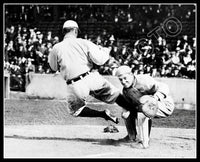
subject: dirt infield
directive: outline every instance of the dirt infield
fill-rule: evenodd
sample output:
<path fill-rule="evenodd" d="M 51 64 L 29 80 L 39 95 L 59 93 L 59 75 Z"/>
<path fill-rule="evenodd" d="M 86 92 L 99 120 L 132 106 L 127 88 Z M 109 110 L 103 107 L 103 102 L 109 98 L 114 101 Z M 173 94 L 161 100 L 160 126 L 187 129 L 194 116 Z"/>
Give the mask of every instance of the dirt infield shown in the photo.
<path fill-rule="evenodd" d="M 83 158 L 196 158 L 196 139 L 195 116 L 195 111 L 186 111 L 176 110 L 173 116 L 167 119 L 153 121 L 153 126 L 151 136 L 150 148 L 146 149 L 141 149 L 133 148 L 128 144 L 122 144 L 116 141 L 120 138 L 124 137 L 126 134 L 126 130 L 124 126 L 123 120 L 120 119 L 120 123 L 116 126 L 120 132 L 116 133 L 104 133 L 103 129 L 111 123 L 99 118 L 77 118 L 70 116 L 67 112 L 62 102 L 56 101 L 34 100 L 6 100 L 4 110 L 4 157 L 7 158 Z M 115 105 L 109 106 L 109 108 L 115 115 L 120 116 L 121 109 Z M 103 109 L 108 108 L 108 104 L 99 105 L 92 103 L 91 106 L 96 109 Z"/>
<path fill-rule="evenodd" d="M 33 158 L 35 157 L 48 158 L 104 158 L 108 157 L 117 158 L 123 157 L 121 158 L 196 158 L 196 146 L 195 144 L 196 140 L 195 131 L 194 129 L 160 128 L 153 128 L 152 130 L 151 147 L 147 149 L 141 149 L 133 148 L 128 144 L 121 144 L 117 142 L 118 139 L 126 135 L 126 129 L 122 126 L 118 126 L 119 133 L 103 133 L 104 126 L 78 125 L 66 125 L 68 126 L 59 125 L 55 126 L 55 125 L 26 125 L 22 126 L 6 126 L 4 130 L 5 131 L 4 148 L 4 157 L 15 158 L 19 157 L 22 158 Z"/>

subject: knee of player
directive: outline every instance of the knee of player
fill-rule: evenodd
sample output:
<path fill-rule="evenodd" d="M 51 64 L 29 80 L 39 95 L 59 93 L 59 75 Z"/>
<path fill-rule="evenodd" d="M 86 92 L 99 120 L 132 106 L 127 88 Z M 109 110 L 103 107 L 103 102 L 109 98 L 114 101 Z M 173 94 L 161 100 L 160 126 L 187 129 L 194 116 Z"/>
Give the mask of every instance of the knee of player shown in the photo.
<path fill-rule="evenodd" d="M 137 119 L 139 124 L 144 122 L 145 119 L 148 118 L 146 115 L 143 114 L 145 113 L 139 112 L 137 116 Z"/>
<path fill-rule="evenodd" d="M 129 117 L 130 113 L 130 111 L 123 111 L 121 115 L 123 119 L 127 119 Z"/>

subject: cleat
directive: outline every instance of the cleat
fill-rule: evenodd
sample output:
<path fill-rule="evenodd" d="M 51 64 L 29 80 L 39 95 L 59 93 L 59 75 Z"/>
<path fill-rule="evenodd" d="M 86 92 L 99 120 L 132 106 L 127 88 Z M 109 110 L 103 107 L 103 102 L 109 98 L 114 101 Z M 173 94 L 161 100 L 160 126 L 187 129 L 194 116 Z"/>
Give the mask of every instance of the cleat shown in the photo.
<path fill-rule="evenodd" d="M 131 146 L 132 148 L 141 149 L 145 149 L 149 148 L 149 145 L 146 145 L 146 146 L 141 142 L 137 142 L 139 143 L 132 143 Z"/>
<path fill-rule="evenodd" d="M 130 137 L 128 135 L 126 136 L 125 137 L 118 140 L 118 142 L 127 143 L 132 143 L 139 142 L 135 139 L 130 139 Z"/>
<path fill-rule="evenodd" d="M 118 118 L 112 115 L 108 109 L 107 109 L 104 111 L 106 115 L 105 120 L 110 120 L 115 123 L 118 124 L 119 122 Z"/>

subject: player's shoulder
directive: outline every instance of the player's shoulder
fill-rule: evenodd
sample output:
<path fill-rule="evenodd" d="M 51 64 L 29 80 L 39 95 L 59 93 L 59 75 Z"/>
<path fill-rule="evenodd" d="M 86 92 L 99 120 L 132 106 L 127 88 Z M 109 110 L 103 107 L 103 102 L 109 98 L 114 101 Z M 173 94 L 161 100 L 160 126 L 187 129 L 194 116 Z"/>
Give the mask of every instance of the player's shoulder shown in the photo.
<path fill-rule="evenodd" d="M 89 42 L 89 40 L 82 38 L 77 38 L 78 41 Z"/>
<path fill-rule="evenodd" d="M 63 43 L 63 41 L 59 42 L 53 45 L 54 50 L 55 49 L 60 47 Z"/>
<path fill-rule="evenodd" d="M 148 74 L 138 74 L 134 76 L 136 77 L 135 78 L 138 80 L 144 80 L 149 79 L 153 79 L 153 77 Z"/>
<path fill-rule="evenodd" d="M 82 42 L 80 43 L 86 47 L 91 48 L 95 48 L 97 45 L 90 40 L 85 39 L 81 38 L 79 38 L 79 42 Z"/>
<path fill-rule="evenodd" d="M 153 77 L 148 74 L 137 74 L 139 75 L 135 75 L 137 85 L 151 85 L 156 83 L 156 81 Z"/>
<path fill-rule="evenodd" d="M 78 43 L 79 42 L 81 42 L 81 44 L 83 44 L 87 45 L 93 43 L 91 41 L 83 38 L 77 38 Z"/>

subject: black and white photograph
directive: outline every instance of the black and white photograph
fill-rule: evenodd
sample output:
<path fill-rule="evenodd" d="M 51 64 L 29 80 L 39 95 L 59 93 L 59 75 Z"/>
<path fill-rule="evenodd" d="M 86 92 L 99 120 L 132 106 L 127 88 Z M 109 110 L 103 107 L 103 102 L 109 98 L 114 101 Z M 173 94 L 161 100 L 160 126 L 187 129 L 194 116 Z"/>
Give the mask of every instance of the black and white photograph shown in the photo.
<path fill-rule="evenodd" d="M 196 45 L 197 33 L 197 3 L 192 3 L 3 3 L 3 146 L 3 159 L 34 159 L 38 158 L 61 159 L 152 159 L 193 159 L 197 158 L 197 113 L 196 109 L 197 77 L 196 69 L 197 49 Z"/>

